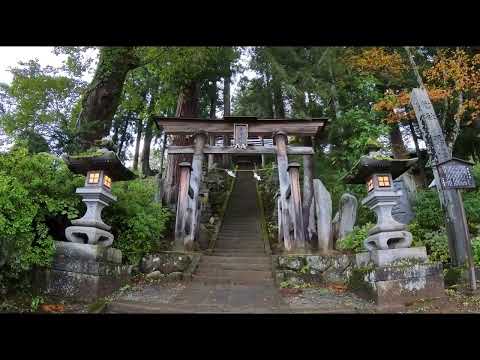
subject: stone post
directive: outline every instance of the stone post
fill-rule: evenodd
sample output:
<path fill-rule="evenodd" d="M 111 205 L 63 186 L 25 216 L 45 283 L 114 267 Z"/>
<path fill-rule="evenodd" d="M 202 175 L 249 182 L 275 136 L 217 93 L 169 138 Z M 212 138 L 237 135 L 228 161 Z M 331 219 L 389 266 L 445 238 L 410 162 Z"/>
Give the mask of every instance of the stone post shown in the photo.
<path fill-rule="evenodd" d="M 191 227 L 190 232 L 187 233 L 185 239 L 185 250 L 189 251 L 193 250 L 194 242 L 199 229 L 198 230 L 200 219 L 200 208 L 199 197 L 202 175 L 202 169 L 204 154 L 204 147 L 207 140 L 207 136 L 205 132 L 200 132 L 194 135 L 194 151 L 192 163 L 192 169 L 190 182 L 190 186 L 193 191 L 193 196 L 191 202 Z"/>
<path fill-rule="evenodd" d="M 315 198 L 314 203 L 317 216 L 318 247 L 320 252 L 326 252 L 329 250 L 333 249 L 332 224 L 332 201 L 331 196 L 319 178 L 313 180 L 314 188 L 314 196 Z"/>
<path fill-rule="evenodd" d="M 290 206 L 291 221 L 293 222 L 294 237 L 293 241 L 295 250 L 305 250 L 305 234 L 303 214 L 301 192 L 300 188 L 299 173 L 300 164 L 295 162 L 288 164 L 288 169 L 290 180 L 291 192 L 291 196 L 289 200 Z M 291 248 L 286 250 L 292 250 Z"/>
<path fill-rule="evenodd" d="M 192 212 L 188 210 L 189 198 L 189 194 L 191 167 L 190 163 L 186 162 L 179 163 L 180 170 L 179 189 L 177 204 L 176 220 L 175 229 L 175 242 L 174 247 L 176 251 L 183 251 L 185 248 L 185 241 L 187 221 L 189 221 L 189 214 Z"/>
<path fill-rule="evenodd" d="M 280 191 L 281 213 L 280 215 L 282 220 L 281 223 L 283 231 L 283 247 L 288 250 L 293 248 L 294 244 L 290 232 L 291 224 L 289 214 L 288 216 L 289 207 L 287 199 L 287 193 L 290 183 L 288 172 L 287 139 L 287 133 L 280 131 L 276 131 L 272 134 L 276 145 L 276 149 L 278 173 Z"/>

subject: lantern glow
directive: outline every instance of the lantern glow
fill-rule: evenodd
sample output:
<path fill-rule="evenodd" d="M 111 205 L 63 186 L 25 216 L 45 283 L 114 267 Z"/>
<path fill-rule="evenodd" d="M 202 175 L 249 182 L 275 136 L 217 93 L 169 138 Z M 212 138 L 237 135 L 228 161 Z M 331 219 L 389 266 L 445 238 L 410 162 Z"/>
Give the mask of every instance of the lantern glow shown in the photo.
<path fill-rule="evenodd" d="M 112 181 L 110 177 L 106 175 L 104 175 L 103 181 L 103 185 L 107 187 L 107 188 L 111 188 Z"/>
<path fill-rule="evenodd" d="M 100 172 L 90 172 L 88 178 L 88 183 L 91 184 L 97 184 L 99 181 L 100 176 Z"/>
<path fill-rule="evenodd" d="M 388 175 L 381 175 L 383 176 L 378 176 L 378 186 L 381 187 L 389 187 L 391 186 L 390 179 Z"/>

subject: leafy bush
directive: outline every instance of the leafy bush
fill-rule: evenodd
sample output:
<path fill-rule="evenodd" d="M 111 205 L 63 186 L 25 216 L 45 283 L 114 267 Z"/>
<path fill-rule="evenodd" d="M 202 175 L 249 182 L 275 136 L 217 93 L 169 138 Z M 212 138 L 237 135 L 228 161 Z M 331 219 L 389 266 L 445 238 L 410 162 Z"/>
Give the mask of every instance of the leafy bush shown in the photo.
<path fill-rule="evenodd" d="M 133 264 L 137 264 L 144 255 L 156 251 L 168 248 L 169 244 L 162 240 L 167 230 L 171 214 L 169 210 L 158 203 L 154 202 L 155 184 L 153 178 L 147 178 L 124 182 L 113 183 L 112 192 L 117 197 L 118 201 L 111 206 L 106 208 L 104 215 L 105 222 L 111 225 L 115 236 L 114 246 L 122 251 L 128 263 Z"/>
<path fill-rule="evenodd" d="M 54 249 L 54 235 L 62 232 L 68 220 L 77 217 L 81 204 L 80 199 L 75 193 L 75 188 L 83 182 L 82 178 L 71 173 L 61 159 L 45 153 L 29 155 L 27 150 L 23 148 L 16 148 L 8 153 L 0 154 L 0 265 L 1 269 L 0 286 L 4 287 L 13 283 L 17 285 L 26 281 L 28 272 L 34 266 L 47 266 L 53 257 Z"/>
<path fill-rule="evenodd" d="M 479 237 L 473 238 L 472 241 L 472 250 L 474 261 L 476 265 L 480 266 L 480 235 Z"/>
<path fill-rule="evenodd" d="M 355 226 L 352 232 L 343 239 L 337 242 L 337 249 L 343 251 L 348 251 L 356 253 L 360 252 L 365 250 L 363 245 L 364 241 L 368 236 L 368 231 L 373 227 L 373 223 L 367 223 L 362 226 Z"/>
<path fill-rule="evenodd" d="M 436 190 L 426 190 L 422 191 L 418 191 L 416 195 L 415 203 L 413 207 L 415 212 L 415 221 L 421 228 L 431 230 L 437 230 L 444 225 L 444 219 L 442 209 L 441 210 L 438 194 Z"/>

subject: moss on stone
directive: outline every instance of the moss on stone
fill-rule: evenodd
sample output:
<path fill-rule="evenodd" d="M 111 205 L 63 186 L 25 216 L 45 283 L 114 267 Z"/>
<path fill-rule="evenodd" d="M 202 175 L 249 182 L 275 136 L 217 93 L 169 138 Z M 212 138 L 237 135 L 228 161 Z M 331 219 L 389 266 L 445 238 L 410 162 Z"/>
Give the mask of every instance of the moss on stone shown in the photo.
<path fill-rule="evenodd" d="M 374 290 L 371 284 L 368 283 L 364 278 L 373 270 L 373 266 L 368 266 L 366 267 L 358 268 L 354 268 L 347 282 L 347 287 L 352 291 L 359 294 L 370 298 L 374 298 Z"/>

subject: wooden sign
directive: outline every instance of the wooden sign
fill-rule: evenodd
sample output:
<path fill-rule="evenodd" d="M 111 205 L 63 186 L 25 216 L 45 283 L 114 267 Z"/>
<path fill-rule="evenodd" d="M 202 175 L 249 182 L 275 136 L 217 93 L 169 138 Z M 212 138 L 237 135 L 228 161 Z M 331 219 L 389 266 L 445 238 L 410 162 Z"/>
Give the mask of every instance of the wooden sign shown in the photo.
<path fill-rule="evenodd" d="M 475 188 L 475 182 L 472 174 L 471 167 L 468 163 L 454 159 L 448 161 L 438 165 L 438 170 L 440 178 L 441 185 L 443 189 L 462 189 Z"/>
<path fill-rule="evenodd" d="M 435 113 L 434 109 L 427 92 L 423 89 L 416 88 L 412 90 L 411 99 L 411 104 L 415 112 L 418 122 L 421 131 L 427 147 L 428 152 L 434 165 L 440 163 L 447 161 L 451 158 L 443 133 Z"/>
<path fill-rule="evenodd" d="M 248 124 L 234 124 L 234 147 L 237 148 L 246 149 L 248 144 Z"/>

